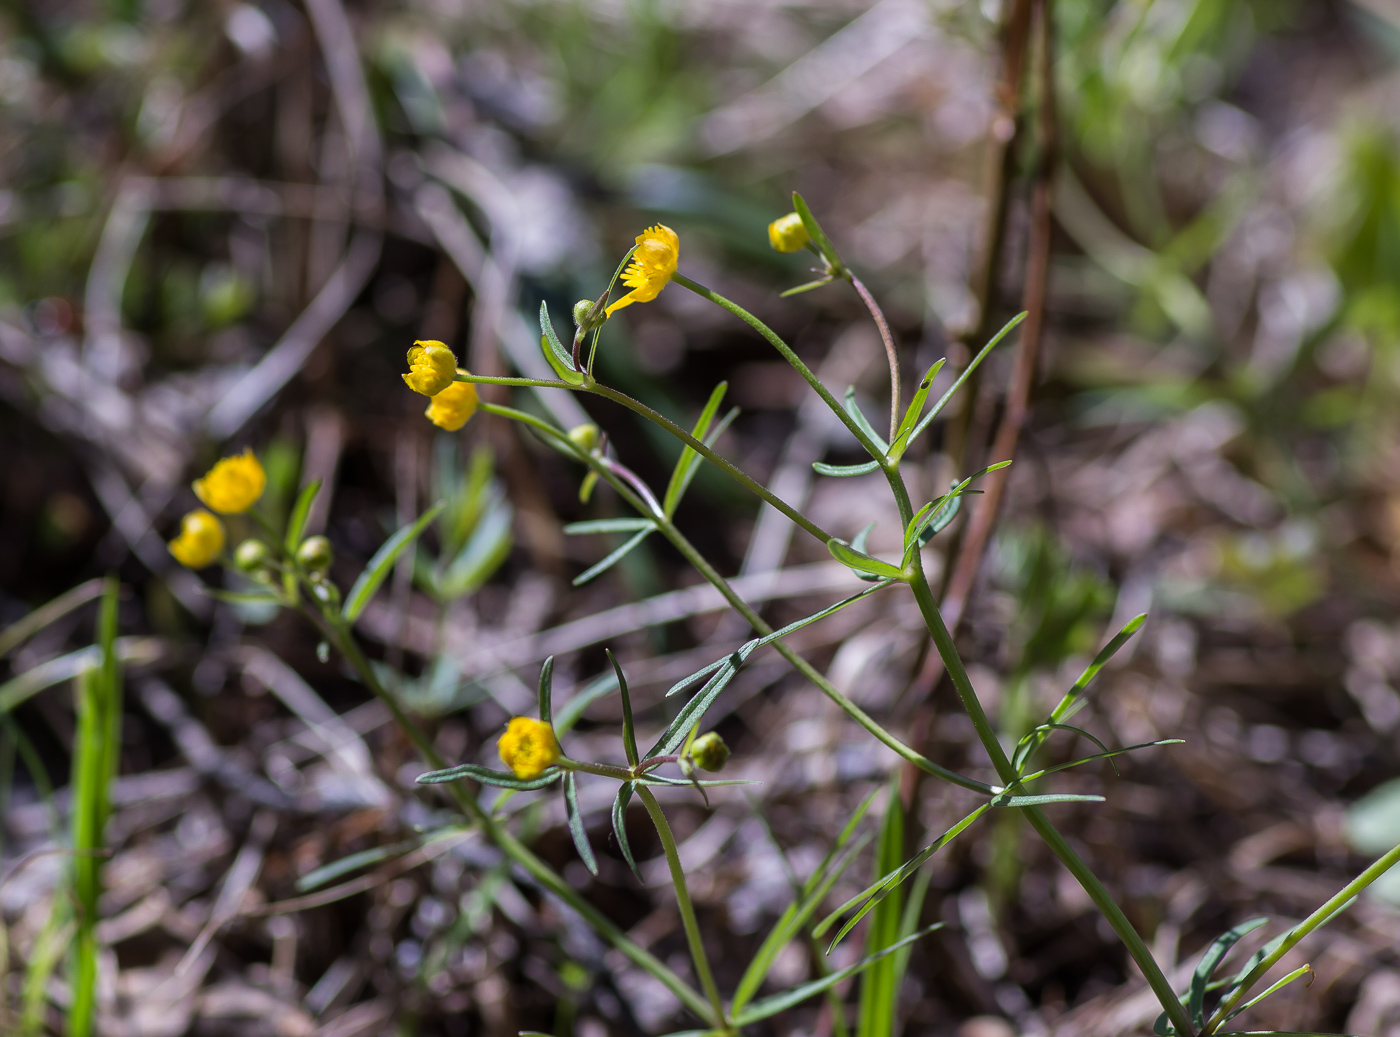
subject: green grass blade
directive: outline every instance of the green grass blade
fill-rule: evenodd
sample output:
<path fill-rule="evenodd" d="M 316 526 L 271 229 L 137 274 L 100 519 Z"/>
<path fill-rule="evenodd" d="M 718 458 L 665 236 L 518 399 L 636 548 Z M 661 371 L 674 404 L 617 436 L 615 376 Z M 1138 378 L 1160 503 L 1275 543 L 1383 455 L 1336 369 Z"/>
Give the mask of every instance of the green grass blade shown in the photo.
<path fill-rule="evenodd" d="M 298 893 L 310 892 L 353 871 L 407 853 L 421 845 L 417 840 L 409 840 L 386 846 L 376 847 L 350 854 L 331 863 L 315 869 L 298 879 L 294 887 Z"/>
<path fill-rule="evenodd" d="M 894 957 L 886 955 L 863 973 L 860 988 L 856 1032 L 857 1037 L 893 1037 L 898 992 L 894 985 Z M 897 782 L 891 782 L 885 815 L 881 827 L 873 867 L 874 876 L 882 876 L 899 869 L 903 857 L 904 841 L 904 812 Z M 866 957 L 872 957 L 899 945 L 899 931 L 902 914 L 902 897 L 892 885 L 885 896 L 875 904 L 866 939 Z"/>
<path fill-rule="evenodd" d="M 580 857 L 590 873 L 597 876 L 598 868 L 577 802 L 576 775 L 572 772 L 567 772 L 564 779 L 564 787 L 569 829 L 575 845 Z"/>
<path fill-rule="evenodd" d="M 376 552 L 352 587 L 346 598 L 341 615 L 346 621 L 354 624 L 393 568 L 398 558 L 418 537 L 445 507 L 445 502 L 440 501 L 431 507 L 413 523 L 400 529 Z"/>
<path fill-rule="evenodd" d="M 1310 964 L 1305 964 L 1282 978 L 1258 995 L 1229 1013 L 1227 1020 L 1240 1014 L 1262 1001 L 1274 993 L 1305 975 L 1313 975 L 1314 971 Z"/>
<path fill-rule="evenodd" d="M 40 630 L 90 601 L 102 595 L 105 581 L 95 578 L 77 586 L 36 609 L 0 632 L 0 658 L 4 657 L 15 648 Z"/>

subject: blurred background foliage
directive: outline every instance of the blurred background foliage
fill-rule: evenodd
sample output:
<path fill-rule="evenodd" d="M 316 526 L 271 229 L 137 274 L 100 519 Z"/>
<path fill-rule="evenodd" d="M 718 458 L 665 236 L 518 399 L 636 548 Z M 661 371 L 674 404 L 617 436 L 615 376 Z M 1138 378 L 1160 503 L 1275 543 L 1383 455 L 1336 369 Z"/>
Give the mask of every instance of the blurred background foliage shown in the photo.
<path fill-rule="evenodd" d="M 659 219 L 681 232 L 683 269 L 757 311 L 836 381 L 878 399 L 883 371 L 856 299 L 833 289 L 780 301 L 776 292 L 808 278 L 804 260 L 771 252 L 763 228 L 799 189 L 890 313 L 908 375 L 946 354 L 960 368 L 984 317 L 974 281 L 988 226 L 987 141 L 997 133 L 998 26 L 1007 0 L 691 0 L 367 0 L 346 4 L 383 153 L 379 209 L 359 207 L 353 144 L 308 6 L 294 0 L 8 0 L 0 15 L 0 625 L 86 579 L 115 570 L 129 589 L 120 626 L 170 642 L 167 673 L 223 745 L 268 751 L 268 701 L 240 690 L 236 653 L 253 642 L 277 651 L 340 711 L 363 705 L 361 690 L 316 659 L 308 630 L 201 598 L 160 545 L 192 501 L 186 483 L 219 453 L 256 444 L 269 471 L 268 515 L 285 516 L 301 484 L 319 477 L 333 490 L 309 527 L 331 536 L 343 576 L 429 501 L 448 501 L 417 557 L 399 571 L 366 635 L 393 686 L 417 712 L 461 720 L 451 735 L 464 755 L 483 747 L 519 677 L 473 670 L 451 644 L 504 644 L 674 587 L 680 561 L 654 539 L 581 591 L 567 584 L 616 544 L 561 534 L 565 522 L 618 514 L 608 494 L 582 505 L 570 470 L 532 442 L 478 420 L 459 438 L 435 437 L 397 376 L 414 337 L 444 338 L 475 369 L 505 371 L 516 318 L 595 294 L 636 232 Z M 1144 834 L 1131 808 L 1112 814 L 1092 843 L 1136 878 L 1137 917 L 1186 939 L 1277 891 L 1236 890 L 1178 918 L 1152 881 L 1193 847 L 1221 870 L 1234 843 L 1288 824 L 1314 833 L 1277 854 L 1309 877 L 1347 860 L 1341 824 L 1316 820 L 1394 775 L 1400 675 L 1400 126 L 1396 114 L 1400 11 L 1390 0 L 1055 0 L 1054 242 L 1047 341 L 1010 499 L 968 628 L 1009 734 L 1021 729 L 1046 684 L 1092 650 L 1110 620 L 1152 607 L 1153 621 L 1104 721 L 1127 739 L 1197 733 L 1201 755 L 1146 773 L 1196 790 L 1152 815 L 1177 841 Z M 1011 829 L 998 832 L 997 859 L 952 864 L 929 896 L 985 952 L 951 965 L 950 990 L 923 979 L 906 989 L 911 1031 L 971 1016 L 1008 1018 L 1029 1034 L 1126 982 L 1110 944 L 1081 924 L 1062 955 L 1032 900 L 1049 887 Z M 586 949 L 531 950 L 537 919 L 500 865 L 480 863 L 457 916 L 438 919 L 456 894 L 379 903 L 375 921 L 340 916 L 335 925 L 396 940 L 377 986 L 429 1031 L 463 1012 L 494 1033 L 510 1029 L 476 962 L 464 1009 L 429 978 L 462 946 L 508 937 L 488 958 L 541 985 L 560 1022 L 530 1001 L 532 1025 L 582 1026 L 612 999 L 649 1027 L 645 995 L 617 987 Z M 799 412 L 793 379 L 750 336 L 673 291 L 609 324 L 599 358 L 603 378 L 680 420 L 693 417 L 721 377 L 743 410 L 724 447 L 765 478 L 815 460 L 852 461 L 849 442 Z M 335 277 L 357 227 L 383 235 L 377 260 L 293 374 L 233 429 L 216 432 L 209 418 Z M 679 520 L 723 569 L 749 572 L 752 505 L 706 467 Z M 909 720 L 917 644 L 850 640 L 816 648 L 899 724 Z M 1020 131 L 1008 165 L 1005 236 L 985 315 L 993 325 L 1020 309 L 1028 221 L 1026 180 L 1047 142 Z M 57 783 L 68 771 L 72 707 L 49 690 L 12 714 Z M 628 466 L 659 483 L 676 453 L 652 428 L 600 407 L 596 417 Z M 1379 995 L 1355 970 L 1315 997 L 1317 1025 L 1365 1027 Z M 869 521 L 853 479 L 801 491 L 843 536 Z M 997 412 L 1010 358 L 996 355 L 954 425 L 973 437 Z M 709 891 L 716 941 L 739 939 L 720 920 L 762 915 L 757 879 Z M 496 273 L 459 271 L 430 190 L 440 190 Z M 687 651 L 715 631 L 675 620 L 626 642 L 637 658 Z M 90 641 L 91 616 L 15 653 L 9 679 Z M 777 831 L 793 847 L 822 811 L 776 786 Z M 177 747 L 163 734 L 123 746 L 122 774 L 168 765 Z M 950 435 L 927 437 L 916 459 L 936 487 L 956 469 Z M 1358 853 L 1400 839 L 1392 813 L 1368 800 Z M 1210 752 L 1249 760 L 1261 792 L 1212 777 Z M 755 713 L 726 732 L 740 755 L 767 752 Z M 311 986 L 338 952 L 330 938 L 297 965 L 297 981 Z M 809 544 L 783 542 L 767 569 L 824 560 Z M 654 908 L 645 889 L 606 892 L 638 922 Z M 282 883 L 335 855 L 307 842 Z M 16 766 L 15 802 L 39 796 L 43 778 Z M 879 770 L 837 750 L 819 743 L 862 781 Z M 542 840 L 568 845 L 553 819 L 531 815 Z M 406 834 L 346 835 L 339 851 Z"/>

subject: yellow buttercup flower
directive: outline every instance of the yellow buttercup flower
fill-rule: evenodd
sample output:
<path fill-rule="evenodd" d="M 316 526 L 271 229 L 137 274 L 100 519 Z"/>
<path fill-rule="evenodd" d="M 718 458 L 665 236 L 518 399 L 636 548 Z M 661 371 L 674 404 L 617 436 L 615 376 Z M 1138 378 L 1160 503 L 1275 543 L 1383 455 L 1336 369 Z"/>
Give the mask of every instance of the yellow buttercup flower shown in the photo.
<path fill-rule="evenodd" d="M 448 431 L 456 431 L 462 428 L 473 415 L 478 405 L 478 393 L 473 383 L 455 381 L 434 396 L 424 414 L 436 425 Z"/>
<path fill-rule="evenodd" d="M 679 253 L 679 238 L 672 229 L 663 225 L 656 225 L 649 228 L 635 239 L 638 246 L 622 278 L 623 283 L 634 290 L 606 308 L 606 315 L 610 316 L 617 310 L 637 302 L 649 302 L 654 300 L 676 272 Z"/>
<path fill-rule="evenodd" d="M 499 740 L 498 751 L 501 759 L 519 779 L 527 780 L 535 778 L 560 759 L 560 750 L 551 725 L 541 721 L 525 717 L 515 717 L 509 723 L 506 731 Z"/>
<path fill-rule="evenodd" d="M 811 239 L 799 214 L 792 212 L 768 224 L 768 232 L 771 246 L 776 251 L 786 253 L 796 252 L 808 246 Z"/>
<path fill-rule="evenodd" d="M 215 464 L 204 477 L 193 482 L 194 492 L 202 502 L 215 511 L 226 515 L 246 512 L 260 498 L 266 483 L 266 475 L 259 461 L 249 448 L 241 455 L 224 458 Z"/>
<path fill-rule="evenodd" d="M 402 376 L 406 384 L 416 392 L 431 397 L 440 393 L 454 382 L 457 369 L 456 355 L 443 343 L 435 340 L 416 341 L 406 355 L 411 372 Z"/>
<path fill-rule="evenodd" d="M 195 569 L 206 567 L 218 559 L 225 545 L 225 532 L 221 521 L 212 513 L 203 509 L 197 509 L 186 514 L 182 520 L 181 534 L 169 543 L 168 548 L 177 561 L 188 568 Z"/>

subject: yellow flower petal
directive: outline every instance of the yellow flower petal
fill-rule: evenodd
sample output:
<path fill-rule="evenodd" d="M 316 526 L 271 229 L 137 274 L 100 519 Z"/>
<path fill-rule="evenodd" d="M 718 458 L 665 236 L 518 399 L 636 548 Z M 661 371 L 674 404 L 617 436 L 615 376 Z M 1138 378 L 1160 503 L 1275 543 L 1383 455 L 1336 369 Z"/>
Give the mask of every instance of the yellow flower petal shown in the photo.
<path fill-rule="evenodd" d="M 516 777 L 525 780 L 536 778 L 560 758 L 560 751 L 551 725 L 535 719 L 524 717 L 515 717 L 509 723 L 498 744 L 498 751 L 501 759 L 511 770 Z"/>
<path fill-rule="evenodd" d="M 209 511 L 197 509 L 183 516 L 181 534 L 168 544 L 168 549 L 178 562 L 191 569 L 203 568 L 215 562 L 222 552 L 225 544 L 225 533 L 221 521 Z"/>
<path fill-rule="evenodd" d="M 787 253 L 799 251 L 807 246 L 811 239 L 798 213 L 792 212 L 768 224 L 768 232 L 772 248 L 778 252 Z"/>
<path fill-rule="evenodd" d="M 198 498 L 211 509 L 222 514 L 233 514 L 245 512 L 259 499 L 265 487 L 266 475 L 259 461 L 249 448 L 241 455 L 222 459 L 202 478 L 194 481 L 193 488 Z"/>
<path fill-rule="evenodd" d="M 435 425 L 448 431 L 456 431 L 462 428 L 473 415 L 478 405 L 478 395 L 475 384 L 455 381 L 446 388 L 432 397 L 425 414 Z"/>
<path fill-rule="evenodd" d="M 435 396 L 454 382 L 457 368 L 455 355 L 444 343 L 434 340 L 416 341 L 406 355 L 411 372 L 402 376 L 406 384 L 416 392 L 430 397 Z"/>
<path fill-rule="evenodd" d="M 634 290 L 606 308 L 606 315 L 610 316 L 617 310 L 637 302 L 652 302 L 677 271 L 679 251 L 679 238 L 672 229 L 663 225 L 656 225 L 649 228 L 635 239 L 638 246 L 622 278 L 623 284 Z"/>

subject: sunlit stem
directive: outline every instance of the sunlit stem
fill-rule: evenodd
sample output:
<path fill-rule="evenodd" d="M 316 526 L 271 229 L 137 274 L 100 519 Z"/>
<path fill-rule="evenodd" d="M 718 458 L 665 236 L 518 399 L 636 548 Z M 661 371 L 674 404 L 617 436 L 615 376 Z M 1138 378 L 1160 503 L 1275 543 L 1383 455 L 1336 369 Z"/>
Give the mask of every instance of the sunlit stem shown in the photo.
<path fill-rule="evenodd" d="M 762 335 L 806 381 L 855 437 L 872 458 L 883 460 L 884 452 L 860 428 L 825 386 L 786 343 L 762 321 L 738 305 L 678 273 L 671 278 L 678 284 L 738 316 Z"/>
<path fill-rule="evenodd" d="M 1210 1018 L 1202 1032 L 1206 1034 L 1212 1033 L 1224 1022 L 1226 1017 L 1245 996 L 1253 985 L 1260 979 L 1299 942 L 1346 907 L 1350 901 L 1391 867 L 1400 862 L 1400 844 L 1371 865 L 1289 932 L 1288 936 L 1275 949 L 1256 964 L 1232 993 L 1222 1001 Z"/>
<path fill-rule="evenodd" d="M 713 1025 L 727 1029 L 728 1025 L 722 1001 L 709 964 L 674 837 L 664 813 L 650 790 L 638 784 L 636 791 L 651 818 L 663 847 L 693 962 L 709 1002 L 712 1013 L 711 1021 Z"/>
<path fill-rule="evenodd" d="M 1105 887 L 1039 808 L 1033 806 L 1024 808 L 1028 821 L 1080 884 L 1119 937 L 1141 970 L 1179 1035 L 1186 1037 L 1194 1032 L 1189 1017 L 1168 980 L 1138 932 Z M 922 560 L 916 551 L 914 561 L 917 572 L 911 583 L 918 606 L 939 654 L 976 732 L 1004 785 L 1009 789 L 1019 787 L 1021 779 L 1008 758 L 990 723 L 939 611 L 922 569 Z"/>
<path fill-rule="evenodd" d="M 854 274 L 847 271 L 847 277 L 868 308 L 878 328 L 886 354 L 890 372 L 891 392 L 889 431 L 888 441 L 893 444 L 899 424 L 900 380 L 897 350 L 886 319 L 879 305 L 861 281 Z"/>

